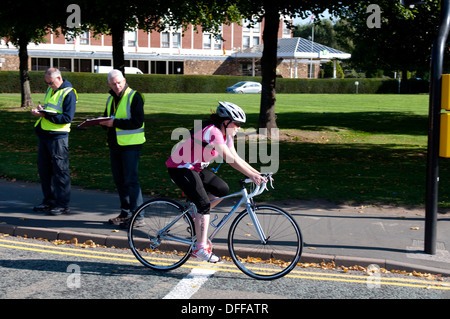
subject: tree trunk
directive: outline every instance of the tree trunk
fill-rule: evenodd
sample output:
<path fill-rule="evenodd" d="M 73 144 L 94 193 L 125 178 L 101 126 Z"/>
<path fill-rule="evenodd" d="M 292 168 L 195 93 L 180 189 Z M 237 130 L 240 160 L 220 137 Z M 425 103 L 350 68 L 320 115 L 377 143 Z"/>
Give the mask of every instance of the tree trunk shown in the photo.
<path fill-rule="evenodd" d="M 407 69 L 403 69 L 401 72 L 402 76 L 401 77 L 400 88 L 400 92 L 398 93 L 404 94 L 408 94 L 408 80 L 407 75 L 408 77 L 408 71 Z"/>
<path fill-rule="evenodd" d="M 263 36 L 263 41 L 264 47 L 261 61 L 262 75 L 262 87 L 260 111 L 258 127 L 260 128 L 266 128 L 268 136 L 270 136 L 270 129 L 277 128 L 275 111 L 276 95 L 276 88 L 275 90 L 276 80 L 277 54 L 277 48 L 279 24 L 280 17 L 276 6 L 272 5 L 270 1 L 265 1 L 264 7 L 265 11 L 265 17 Z"/>
<path fill-rule="evenodd" d="M 21 107 L 29 107 L 34 105 L 31 97 L 30 82 L 28 67 L 28 59 L 27 46 L 29 41 L 26 37 L 22 36 L 18 40 L 19 46 L 19 63 L 21 87 Z"/>
<path fill-rule="evenodd" d="M 112 54 L 113 56 L 113 65 L 114 69 L 118 69 L 125 75 L 125 62 L 123 46 L 124 36 L 124 25 L 119 23 L 111 25 L 112 42 L 113 50 Z"/>

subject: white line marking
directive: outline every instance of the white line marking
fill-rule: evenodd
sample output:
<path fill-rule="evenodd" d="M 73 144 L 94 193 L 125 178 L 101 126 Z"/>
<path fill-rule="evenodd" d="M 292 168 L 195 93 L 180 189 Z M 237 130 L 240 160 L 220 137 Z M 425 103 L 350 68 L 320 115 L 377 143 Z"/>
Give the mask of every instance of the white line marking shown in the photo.
<path fill-rule="evenodd" d="M 176 285 L 167 295 L 162 298 L 165 299 L 190 299 L 192 295 L 196 293 L 200 288 L 208 279 L 211 276 L 217 271 L 213 269 L 208 269 L 194 268 L 191 272 Z"/>

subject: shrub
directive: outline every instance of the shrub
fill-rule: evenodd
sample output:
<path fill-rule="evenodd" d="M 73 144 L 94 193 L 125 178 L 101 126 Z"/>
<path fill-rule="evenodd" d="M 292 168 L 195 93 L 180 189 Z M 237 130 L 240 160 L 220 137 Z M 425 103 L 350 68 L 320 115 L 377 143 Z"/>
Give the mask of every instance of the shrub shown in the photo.
<path fill-rule="evenodd" d="M 143 93 L 224 93 L 226 88 L 240 81 L 252 81 L 261 82 L 261 77 L 205 75 L 140 75 L 132 74 L 126 76 L 131 87 Z M 296 79 L 278 78 L 276 82 L 277 93 L 317 93 L 340 94 L 351 94 L 356 92 L 355 82 L 358 81 L 358 93 L 364 94 L 387 93 L 391 94 L 398 93 L 398 81 L 394 79 L 361 79 L 357 78 L 337 79 Z M 79 93 L 105 93 L 109 91 L 106 74 L 63 72 L 63 77 L 70 81 Z M 20 79 L 18 71 L 0 71 L 0 93 L 20 93 Z M 44 71 L 31 71 L 30 76 L 30 87 L 32 93 L 40 93 L 45 91 L 47 87 L 44 80 Z M 404 93 L 412 94 L 417 93 L 427 93 L 429 85 L 426 80 L 408 80 Z"/>

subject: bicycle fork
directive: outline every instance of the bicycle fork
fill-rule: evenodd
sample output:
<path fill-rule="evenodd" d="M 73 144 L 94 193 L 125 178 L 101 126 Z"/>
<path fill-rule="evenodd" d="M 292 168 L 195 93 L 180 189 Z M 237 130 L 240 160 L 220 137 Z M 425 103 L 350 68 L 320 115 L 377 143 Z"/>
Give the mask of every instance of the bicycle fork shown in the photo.
<path fill-rule="evenodd" d="M 266 237 L 263 230 L 258 218 L 257 218 L 255 210 L 256 210 L 256 206 L 252 203 L 250 203 L 250 199 L 248 202 L 247 200 L 247 211 L 253 223 L 260 238 L 262 244 L 265 245 L 268 243 L 269 238 Z"/>

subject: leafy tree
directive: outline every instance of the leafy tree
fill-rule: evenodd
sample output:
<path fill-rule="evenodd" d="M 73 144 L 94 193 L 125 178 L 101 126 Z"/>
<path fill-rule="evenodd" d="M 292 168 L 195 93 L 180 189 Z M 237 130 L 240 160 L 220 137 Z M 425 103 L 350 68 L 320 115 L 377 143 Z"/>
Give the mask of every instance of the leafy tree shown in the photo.
<path fill-rule="evenodd" d="M 390 71 L 401 70 L 404 76 L 408 71 L 417 71 L 420 75 L 429 71 L 431 49 L 439 23 L 440 11 L 440 0 L 428 0 L 425 4 L 416 6 L 412 9 L 407 9 L 401 5 L 399 1 L 381 0 L 376 0 L 368 2 L 358 2 L 353 4 L 341 11 L 341 16 L 351 27 L 341 31 L 352 39 L 355 47 L 352 53 L 351 63 L 356 67 L 363 69 L 370 73 L 375 74 L 382 70 Z M 377 4 L 381 10 L 380 28 L 370 28 L 367 23 L 370 13 L 369 4 Z"/>
<path fill-rule="evenodd" d="M 282 17 L 287 17 L 286 22 L 297 16 L 305 18 L 313 13 L 315 15 L 315 19 L 319 19 L 322 14 L 327 8 L 331 14 L 342 11 L 342 8 L 352 3 L 352 1 L 346 0 L 342 1 L 322 0 L 318 0 L 314 1 L 310 0 L 303 1 L 279 0 L 275 1 L 271 0 L 265 0 L 261 1 L 253 0 L 235 0 L 242 15 L 248 19 L 255 19 L 258 21 L 264 21 L 264 26 L 263 37 L 264 47 L 261 61 L 262 75 L 262 85 L 261 102 L 258 128 L 267 128 L 269 136 L 271 128 L 277 128 L 275 111 L 276 97 L 276 92 L 275 88 L 276 84 L 277 49 L 278 39 L 279 22 Z"/>
<path fill-rule="evenodd" d="M 8 0 L 3 0 L 0 12 L 0 36 L 5 38 L 8 42 L 18 48 L 20 65 L 21 97 L 21 107 L 33 106 L 33 102 L 31 96 L 29 78 L 29 68 L 27 47 L 29 43 L 39 43 L 44 41 L 44 37 L 56 25 L 62 24 L 61 19 L 65 19 L 66 15 L 65 10 L 67 5 L 64 1 L 54 2 L 49 1 L 43 2 L 36 2 L 38 1 L 23 3 L 18 1 Z"/>
<path fill-rule="evenodd" d="M 348 28 L 348 23 L 345 19 L 340 19 L 334 22 L 329 19 L 325 19 L 314 23 L 314 42 L 316 42 L 344 52 L 351 52 L 354 46 L 352 39 L 346 34 L 342 30 Z M 297 25 L 294 27 L 293 34 L 294 37 L 301 37 L 306 39 L 311 40 L 312 36 L 312 30 L 313 24 L 309 23 L 307 24 Z"/>

